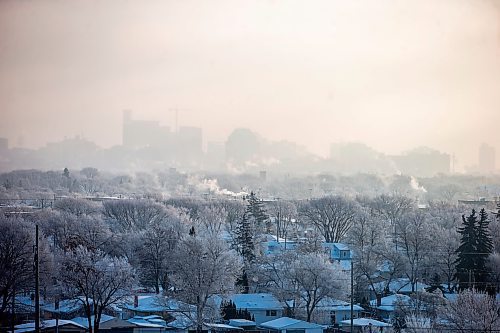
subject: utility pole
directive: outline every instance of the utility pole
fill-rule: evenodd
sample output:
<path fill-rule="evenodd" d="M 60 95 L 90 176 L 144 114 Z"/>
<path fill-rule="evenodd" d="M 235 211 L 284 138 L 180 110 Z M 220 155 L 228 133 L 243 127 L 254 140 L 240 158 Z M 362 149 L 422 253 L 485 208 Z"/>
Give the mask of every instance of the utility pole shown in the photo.
<path fill-rule="evenodd" d="M 354 312 L 353 310 L 354 292 L 354 280 L 353 263 L 353 259 L 351 254 L 351 284 L 350 307 L 350 332 L 352 333 L 353 331 L 353 316 Z"/>
<path fill-rule="evenodd" d="M 15 331 L 15 310 L 16 292 L 16 286 L 14 283 L 13 290 L 13 295 L 11 305 L 12 309 L 11 310 L 11 327 L 12 333 L 16 332 Z"/>
<path fill-rule="evenodd" d="M 40 305 L 39 282 L 39 233 L 38 224 L 36 225 L 35 236 L 36 236 L 35 243 L 35 251 L 34 255 L 35 267 L 35 333 L 40 333 Z"/>

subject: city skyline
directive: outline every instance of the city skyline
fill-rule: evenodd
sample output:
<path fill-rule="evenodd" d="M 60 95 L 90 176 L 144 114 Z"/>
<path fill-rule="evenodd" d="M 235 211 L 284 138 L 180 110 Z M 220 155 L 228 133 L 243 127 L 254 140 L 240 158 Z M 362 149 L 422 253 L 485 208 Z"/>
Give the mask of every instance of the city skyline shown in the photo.
<path fill-rule="evenodd" d="M 286 140 L 298 143 L 314 153 L 326 157 L 332 142 L 364 142 L 379 151 L 394 155 L 419 146 L 429 146 L 455 155 L 462 165 L 476 164 L 478 148 L 484 141 L 500 151 L 496 124 L 500 123 L 500 53 L 499 6 L 497 1 L 420 1 L 403 4 L 390 0 L 353 3 L 317 0 L 306 5 L 299 1 L 257 1 L 252 3 L 220 0 L 207 4 L 190 1 L 180 3 L 157 1 L 144 3 L 115 0 L 106 2 L 65 3 L 57 1 L 7 1 L 0 2 L 0 37 L 3 41 L 0 53 L 0 109 L 2 113 L 0 136 L 7 137 L 14 147 L 20 139 L 25 147 L 38 147 L 78 133 L 106 148 L 118 144 L 121 139 L 120 122 L 122 109 L 132 109 L 139 120 L 157 120 L 172 127 L 175 123 L 203 128 L 206 141 L 222 141 L 237 127 L 249 128 L 272 141 Z"/>

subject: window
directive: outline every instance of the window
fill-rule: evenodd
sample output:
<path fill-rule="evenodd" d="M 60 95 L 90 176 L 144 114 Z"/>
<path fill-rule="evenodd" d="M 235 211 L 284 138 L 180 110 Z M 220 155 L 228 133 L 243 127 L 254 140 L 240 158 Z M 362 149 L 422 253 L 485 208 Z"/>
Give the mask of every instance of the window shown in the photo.
<path fill-rule="evenodd" d="M 266 310 L 266 316 L 277 316 L 277 311 L 275 310 Z"/>

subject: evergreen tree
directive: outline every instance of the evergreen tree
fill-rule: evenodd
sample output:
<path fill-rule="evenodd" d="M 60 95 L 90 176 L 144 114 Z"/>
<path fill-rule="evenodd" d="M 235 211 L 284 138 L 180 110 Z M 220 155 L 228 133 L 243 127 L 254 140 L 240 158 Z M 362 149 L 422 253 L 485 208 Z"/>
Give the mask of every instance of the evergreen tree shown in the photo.
<path fill-rule="evenodd" d="M 259 231 L 263 231 L 263 228 L 270 229 L 270 221 L 267 215 L 262 201 L 256 196 L 252 191 L 247 199 L 247 203 L 246 214 L 254 218 L 255 224 L 255 228 Z M 268 233 L 271 230 L 267 230 Z"/>
<path fill-rule="evenodd" d="M 252 220 L 246 212 L 240 221 L 239 220 L 236 229 L 236 247 L 238 251 L 242 256 L 244 260 L 245 266 L 247 266 L 255 261 L 255 250 L 254 229 L 253 225 Z"/>
<path fill-rule="evenodd" d="M 483 208 L 480 212 L 478 221 L 475 210 L 466 218 L 462 215 L 463 226 L 457 230 L 461 235 L 461 240 L 459 248 L 457 249 L 458 257 L 456 263 L 456 277 L 459 283 L 459 289 L 463 289 L 474 286 L 477 290 L 485 290 L 490 276 L 487 263 L 489 255 L 493 252 L 492 238 L 489 232 L 489 220 L 486 212 Z"/>
<path fill-rule="evenodd" d="M 476 259 L 475 261 L 477 239 L 476 236 L 476 231 L 477 219 L 476 212 L 473 208 L 471 215 L 466 218 L 462 214 L 462 226 L 458 229 L 458 233 L 461 235 L 460 246 L 456 251 L 458 255 L 456 262 L 456 277 L 459 283 L 459 288 L 462 290 L 470 287 L 469 282 L 471 282 L 473 272 L 475 271 L 476 265 Z"/>
<path fill-rule="evenodd" d="M 493 243 L 492 238 L 489 232 L 489 222 L 488 216 L 484 208 L 479 212 L 479 220 L 477 228 L 477 255 L 476 259 L 477 261 L 475 279 L 476 277 L 476 283 L 480 285 L 475 288 L 481 290 L 485 290 L 490 276 L 491 271 L 488 264 L 488 259 L 493 251 Z"/>

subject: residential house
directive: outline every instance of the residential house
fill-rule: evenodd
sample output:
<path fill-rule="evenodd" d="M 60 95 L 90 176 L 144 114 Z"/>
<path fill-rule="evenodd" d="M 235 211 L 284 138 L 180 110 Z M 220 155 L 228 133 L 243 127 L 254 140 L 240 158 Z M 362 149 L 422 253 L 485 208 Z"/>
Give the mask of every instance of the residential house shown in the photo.
<path fill-rule="evenodd" d="M 40 331 L 46 333 L 86 333 L 87 328 L 77 323 L 70 320 L 60 320 L 53 319 L 41 321 L 40 326 Z M 29 323 L 23 324 L 15 326 L 15 333 L 24 333 L 35 332 L 35 322 L 31 322 Z"/>
<path fill-rule="evenodd" d="M 152 315 L 150 316 L 136 316 L 127 320 L 127 321 L 135 326 L 133 333 L 164 333 L 166 329 L 166 322 L 160 316 L 156 315 Z"/>
<path fill-rule="evenodd" d="M 330 298 L 327 298 L 320 301 L 317 305 L 313 314 L 312 320 L 318 324 L 327 325 L 339 325 L 342 320 L 346 320 L 351 318 L 351 308 L 350 303 L 343 301 Z M 353 308 L 353 318 L 359 318 L 364 310 L 360 305 L 354 303 Z"/>
<path fill-rule="evenodd" d="M 55 302 L 47 303 L 41 307 L 44 319 L 64 319 L 69 320 L 73 318 L 81 316 L 85 316 L 85 313 L 82 302 L 78 299 L 69 299 Z"/>
<path fill-rule="evenodd" d="M 99 330 L 108 333 L 134 333 L 134 329 L 136 328 L 136 325 L 122 319 L 111 316 L 102 313 L 99 325 Z M 89 325 L 87 317 L 77 317 L 72 319 L 72 321 L 77 323 L 83 326 L 88 329 Z M 91 325 L 93 325 L 94 319 L 94 315 L 91 318 Z"/>
<path fill-rule="evenodd" d="M 231 300 L 235 305 L 238 310 L 247 310 L 251 315 L 257 325 L 264 322 L 279 318 L 283 315 L 284 306 L 271 294 L 263 293 L 255 293 L 253 294 L 236 294 L 223 298 L 219 296 L 214 299 L 215 303 L 220 307 L 222 300 Z"/>
<path fill-rule="evenodd" d="M 370 301 L 370 306 L 376 310 L 377 316 L 390 323 L 394 317 L 396 308 L 399 305 L 406 306 L 410 305 L 411 301 L 411 297 L 406 295 L 398 294 L 394 294 L 381 298 L 380 305 L 377 305 L 377 300 Z"/>
<path fill-rule="evenodd" d="M 323 333 L 325 327 L 321 325 L 300 320 L 287 317 L 283 317 L 276 319 L 262 323 L 258 325 L 259 329 L 266 330 L 270 333 Z"/>
<path fill-rule="evenodd" d="M 353 328 L 352 333 L 376 333 L 378 332 L 383 333 L 385 328 L 386 330 L 393 325 L 384 322 L 378 321 L 374 319 L 368 318 L 359 318 L 353 320 Z M 349 318 L 349 320 L 344 320 L 341 322 L 342 330 L 346 331 L 350 331 L 350 326 L 351 322 Z"/>
<path fill-rule="evenodd" d="M 193 306 L 170 298 L 154 294 L 156 295 L 150 295 L 134 296 L 118 306 L 122 309 L 122 319 L 127 319 L 136 317 L 159 316 L 168 322 L 176 319 L 174 313 L 185 313 L 193 311 Z"/>

